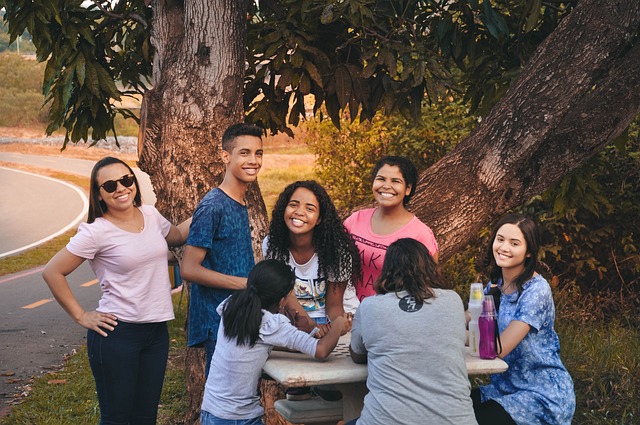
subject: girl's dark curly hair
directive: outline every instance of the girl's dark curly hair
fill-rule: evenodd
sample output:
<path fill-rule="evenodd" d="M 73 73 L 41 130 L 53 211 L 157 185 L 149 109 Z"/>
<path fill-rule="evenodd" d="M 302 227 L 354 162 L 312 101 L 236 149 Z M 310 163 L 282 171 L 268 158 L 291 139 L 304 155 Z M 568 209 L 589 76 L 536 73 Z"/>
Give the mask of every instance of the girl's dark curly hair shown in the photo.
<path fill-rule="evenodd" d="M 295 182 L 286 187 L 280 195 L 272 211 L 267 252 L 267 258 L 277 259 L 288 262 L 290 254 L 289 249 L 291 242 L 288 229 L 284 219 L 284 213 L 294 191 L 299 188 L 305 188 L 314 194 L 319 204 L 319 222 L 314 229 L 312 237 L 312 243 L 318 258 L 319 271 L 326 277 L 350 276 L 349 282 L 360 276 L 361 268 L 359 252 L 349 233 L 344 226 L 331 199 L 323 187 L 314 180 Z"/>
<path fill-rule="evenodd" d="M 434 288 L 443 289 L 450 289 L 439 272 L 436 264 L 428 250 L 422 243 L 410 238 L 401 238 L 389 245 L 383 264 L 381 273 L 374 286 L 378 294 L 395 293 L 405 290 L 419 303 L 423 303 L 431 298 L 435 298 Z"/>

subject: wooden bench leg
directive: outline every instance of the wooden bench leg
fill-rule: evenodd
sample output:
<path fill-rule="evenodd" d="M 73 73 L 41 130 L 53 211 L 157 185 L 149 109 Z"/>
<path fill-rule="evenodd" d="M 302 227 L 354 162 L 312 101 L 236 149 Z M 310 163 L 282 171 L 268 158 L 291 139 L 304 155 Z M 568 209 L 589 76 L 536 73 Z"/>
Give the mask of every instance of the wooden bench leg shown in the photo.
<path fill-rule="evenodd" d="M 263 378 L 260 383 L 261 399 L 261 403 L 264 408 L 265 412 L 263 419 L 265 425 L 294 425 L 279 415 L 274 406 L 275 401 L 286 398 L 284 387 L 273 380 Z"/>

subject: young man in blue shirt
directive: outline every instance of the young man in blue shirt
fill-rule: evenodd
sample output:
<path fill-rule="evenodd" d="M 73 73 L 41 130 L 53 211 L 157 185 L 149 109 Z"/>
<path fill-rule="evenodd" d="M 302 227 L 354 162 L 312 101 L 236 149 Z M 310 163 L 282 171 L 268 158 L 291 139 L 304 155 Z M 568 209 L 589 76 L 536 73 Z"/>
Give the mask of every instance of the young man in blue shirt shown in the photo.
<path fill-rule="evenodd" d="M 230 126 L 223 135 L 221 157 L 226 169 L 223 182 L 205 195 L 194 212 L 181 266 L 181 276 L 192 283 L 191 289 L 188 331 L 188 346 L 204 346 L 206 353 L 206 372 L 207 376 L 215 346 L 220 317 L 216 312 L 217 306 L 235 290 L 246 288 L 246 279 L 255 262 L 252 246 L 250 227 L 246 203 L 244 197 L 249 184 L 255 181 L 262 164 L 262 129 L 253 125 L 240 123 Z"/>

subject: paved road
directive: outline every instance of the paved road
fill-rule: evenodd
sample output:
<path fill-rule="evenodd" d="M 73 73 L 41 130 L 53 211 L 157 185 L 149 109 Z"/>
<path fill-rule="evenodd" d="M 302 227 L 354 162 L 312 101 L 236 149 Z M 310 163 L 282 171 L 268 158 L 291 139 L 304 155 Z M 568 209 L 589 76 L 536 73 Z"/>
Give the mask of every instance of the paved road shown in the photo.
<path fill-rule="evenodd" d="M 47 156 L 35 155 L 12 152 L 0 152 L 0 162 L 9 162 L 46 168 L 68 173 L 89 177 L 95 161 L 86 160 L 56 156 L 51 157 Z M 144 204 L 155 205 L 156 198 L 148 175 L 137 168 L 133 168 L 140 185 Z"/>
<path fill-rule="evenodd" d="M 18 170 L 0 167 L 0 258 L 7 257 L 38 245 L 63 233 L 75 226 L 84 218 L 88 207 L 88 200 L 83 191 L 75 186 L 62 181 Z"/>
<path fill-rule="evenodd" d="M 61 365 L 65 355 L 84 345 L 86 338 L 86 330 L 74 322 L 55 301 L 41 277 L 42 267 L 30 271 L 0 277 L 0 412 L 14 401 L 19 400 L 24 385 L 28 384 L 31 377 L 38 376 Z M 87 262 L 67 277 L 71 288 L 79 302 L 85 309 L 95 309 L 100 296 L 100 289 Z"/>

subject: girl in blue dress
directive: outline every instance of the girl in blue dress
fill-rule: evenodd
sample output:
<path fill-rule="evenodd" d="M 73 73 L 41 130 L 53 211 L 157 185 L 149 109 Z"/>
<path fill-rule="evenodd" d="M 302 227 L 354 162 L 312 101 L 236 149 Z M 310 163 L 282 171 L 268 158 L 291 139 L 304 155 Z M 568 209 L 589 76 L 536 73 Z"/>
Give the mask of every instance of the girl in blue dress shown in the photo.
<path fill-rule="evenodd" d="M 559 339 L 554 329 L 555 309 L 550 286 L 542 276 L 535 272 L 539 247 L 538 229 L 532 220 L 520 214 L 508 214 L 498 222 L 493 232 L 487 252 L 488 265 L 490 269 L 490 284 L 486 287 L 486 292 L 493 288 L 499 288 L 498 326 L 503 349 L 499 355 L 509 366 L 508 370 L 501 374 L 492 375 L 491 383 L 471 392 L 478 424 L 520 424 L 524 425 L 549 424 L 570 424 L 575 410 L 575 395 L 572 379 L 561 361 Z"/>

